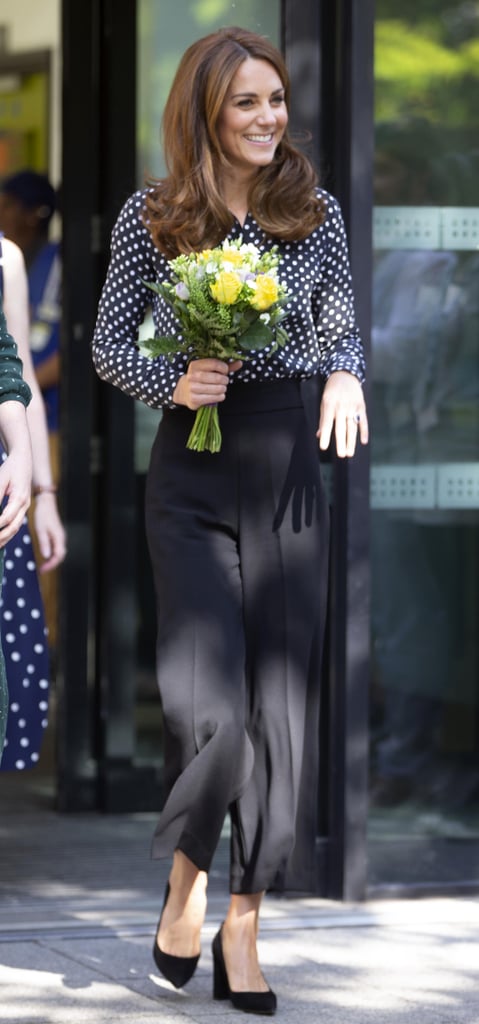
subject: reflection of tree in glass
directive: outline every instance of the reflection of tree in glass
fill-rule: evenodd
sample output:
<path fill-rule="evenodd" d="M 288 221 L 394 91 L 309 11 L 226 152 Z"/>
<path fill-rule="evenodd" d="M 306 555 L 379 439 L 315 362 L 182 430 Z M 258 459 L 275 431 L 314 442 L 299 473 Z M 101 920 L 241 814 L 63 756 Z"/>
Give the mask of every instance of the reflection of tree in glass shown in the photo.
<path fill-rule="evenodd" d="M 373 432 L 373 450 L 381 460 L 443 461 L 448 458 L 463 460 L 477 457 L 477 430 L 471 432 L 465 448 L 462 423 L 471 424 L 471 402 L 476 403 L 479 392 L 477 368 L 471 375 L 471 343 L 477 361 L 479 340 L 473 340 L 477 322 L 471 277 L 471 258 L 470 253 L 423 248 L 399 249 L 377 251 L 374 278 L 373 329 L 372 333 L 376 428 Z M 374 185 L 376 205 L 409 206 L 456 206 L 460 200 L 467 202 L 476 190 L 478 161 L 476 155 L 447 149 L 449 134 L 421 118 L 377 125 Z"/>
<path fill-rule="evenodd" d="M 478 124 L 477 96 L 479 72 L 478 50 L 479 30 L 479 12 L 477 5 L 468 3 L 453 3 L 449 0 L 422 0 L 419 4 L 413 0 L 376 0 L 376 77 L 377 117 L 381 119 L 395 119 L 403 115 L 421 114 L 434 120 L 439 120 L 456 130 L 460 126 L 472 134 L 473 126 Z"/>
<path fill-rule="evenodd" d="M 464 749 L 456 759 L 448 754 L 444 740 L 453 703 L 467 713 L 471 705 L 476 708 L 477 647 L 475 637 L 465 643 L 463 600 L 472 532 L 454 510 L 435 509 L 433 502 L 429 508 L 399 508 L 372 513 L 372 624 L 375 682 L 372 698 L 373 734 L 373 801 L 381 803 L 401 802 L 409 797 L 447 803 L 449 791 L 468 778 Z M 404 463 L 414 472 L 415 465 L 479 460 L 479 349 L 478 290 L 479 257 L 465 250 L 391 248 L 376 251 L 372 344 L 373 398 L 373 458 L 380 463 Z M 376 126 L 375 204 L 398 207 L 477 205 L 478 155 L 473 133 L 446 125 L 429 110 L 428 117 L 407 117 L 400 102 L 413 99 L 414 89 L 404 81 L 399 82 L 394 122 Z M 471 605 L 477 618 L 477 592 L 470 580 Z M 477 512 L 471 510 L 468 522 L 477 523 Z M 422 93 L 431 101 L 434 89 Z"/>

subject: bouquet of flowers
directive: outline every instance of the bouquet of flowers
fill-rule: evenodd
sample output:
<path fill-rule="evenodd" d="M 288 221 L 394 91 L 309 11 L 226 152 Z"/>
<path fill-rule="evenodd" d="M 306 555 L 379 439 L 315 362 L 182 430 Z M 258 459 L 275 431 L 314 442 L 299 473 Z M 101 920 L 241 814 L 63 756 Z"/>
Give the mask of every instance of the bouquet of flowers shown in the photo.
<path fill-rule="evenodd" d="M 192 359 L 214 357 L 227 362 L 250 357 L 252 352 L 270 347 L 268 357 L 287 341 L 287 334 L 281 324 L 288 295 L 278 278 L 279 253 L 276 246 L 261 255 L 256 245 L 243 243 L 241 239 L 231 241 L 225 240 L 220 246 L 195 254 L 181 255 L 169 261 L 172 277 L 170 282 L 144 282 L 170 305 L 181 326 L 183 338 L 159 337 L 141 341 L 140 350 L 151 358 L 163 355 L 171 359 L 178 353 L 185 353 Z M 199 407 L 187 444 L 188 448 L 198 451 L 218 452 L 222 446 L 217 405 Z"/>

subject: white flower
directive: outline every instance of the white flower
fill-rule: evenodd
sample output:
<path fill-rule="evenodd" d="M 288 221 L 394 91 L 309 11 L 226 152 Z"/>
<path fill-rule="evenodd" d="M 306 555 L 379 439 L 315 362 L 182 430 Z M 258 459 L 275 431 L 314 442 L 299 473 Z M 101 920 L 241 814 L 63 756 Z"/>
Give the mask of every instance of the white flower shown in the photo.
<path fill-rule="evenodd" d="M 260 257 L 260 253 L 258 248 L 252 243 L 247 243 L 241 248 L 250 255 L 257 261 Z"/>

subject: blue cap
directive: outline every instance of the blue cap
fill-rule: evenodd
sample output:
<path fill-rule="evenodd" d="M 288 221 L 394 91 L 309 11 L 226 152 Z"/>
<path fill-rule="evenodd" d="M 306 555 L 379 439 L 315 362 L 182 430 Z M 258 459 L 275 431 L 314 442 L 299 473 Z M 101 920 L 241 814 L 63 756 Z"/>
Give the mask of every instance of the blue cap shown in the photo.
<path fill-rule="evenodd" d="M 47 176 L 30 170 L 24 170 L 4 179 L 0 186 L 0 191 L 17 199 L 26 209 L 37 210 L 38 217 L 47 222 L 51 219 L 56 208 L 56 193 Z"/>

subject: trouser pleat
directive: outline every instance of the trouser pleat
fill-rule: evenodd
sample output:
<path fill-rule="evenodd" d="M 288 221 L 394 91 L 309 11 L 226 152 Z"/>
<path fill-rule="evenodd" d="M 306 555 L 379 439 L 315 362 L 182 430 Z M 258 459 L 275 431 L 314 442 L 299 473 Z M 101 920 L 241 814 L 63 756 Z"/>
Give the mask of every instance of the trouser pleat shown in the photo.
<path fill-rule="evenodd" d="M 287 394 L 286 408 L 244 411 L 241 400 L 219 409 L 224 441 L 220 454 L 190 452 L 184 448 L 192 418 L 185 409 L 165 414 L 153 451 L 147 489 L 147 527 L 158 602 L 158 677 L 165 722 L 165 780 L 167 797 L 153 842 L 153 856 L 169 856 L 178 847 L 201 869 L 209 870 L 228 808 L 232 814 L 231 883 L 232 892 L 257 892 L 284 878 L 289 859 L 301 834 L 308 877 L 316 831 L 319 691 L 328 550 L 328 514 L 321 485 L 316 442 L 304 415 L 297 388 Z M 298 833 L 298 809 L 304 816 Z"/>

